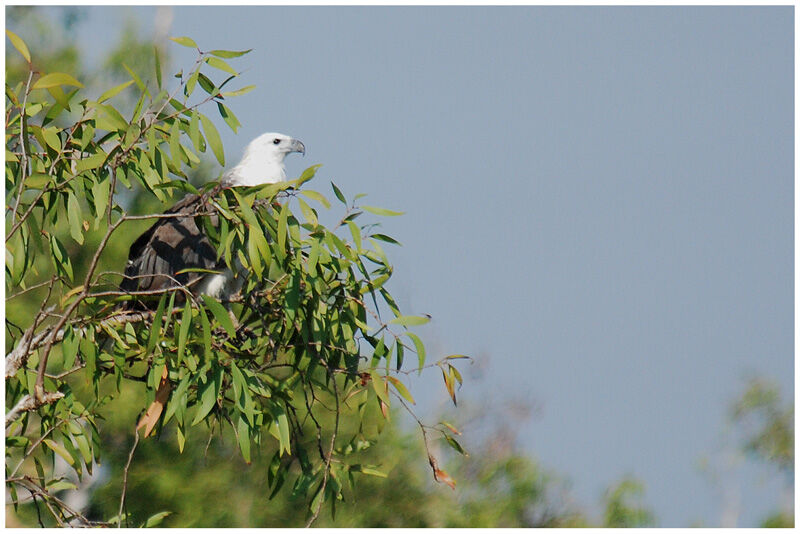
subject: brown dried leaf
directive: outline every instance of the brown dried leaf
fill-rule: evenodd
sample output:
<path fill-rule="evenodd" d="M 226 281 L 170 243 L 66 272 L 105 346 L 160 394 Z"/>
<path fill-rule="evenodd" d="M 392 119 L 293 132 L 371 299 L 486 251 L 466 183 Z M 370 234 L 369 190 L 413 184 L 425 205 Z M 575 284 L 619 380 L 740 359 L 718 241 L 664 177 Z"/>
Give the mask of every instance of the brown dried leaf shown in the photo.
<path fill-rule="evenodd" d="M 429 454 L 429 462 L 433 470 L 434 478 L 437 482 L 443 483 L 447 485 L 452 489 L 455 490 L 456 483 L 449 474 L 442 470 L 438 468 L 438 463 L 434 457 Z"/>
<path fill-rule="evenodd" d="M 171 385 L 168 379 L 168 370 L 165 364 L 162 374 L 160 382 L 156 392 L 155 399 L 137 424 L 136 431 L 140 430 L 144 425 L 145 429 L 144 437 L 147 438 L 157 423 L 162 413 L 169 396 L 171 389 Z"/>
<path fill-rule="evenodd" d="M 434 476 L 437 481 L 448 485 L 451 489 L 455 489 L 456 483 L 445 471 L 438 469 L 434 471 Z"/>

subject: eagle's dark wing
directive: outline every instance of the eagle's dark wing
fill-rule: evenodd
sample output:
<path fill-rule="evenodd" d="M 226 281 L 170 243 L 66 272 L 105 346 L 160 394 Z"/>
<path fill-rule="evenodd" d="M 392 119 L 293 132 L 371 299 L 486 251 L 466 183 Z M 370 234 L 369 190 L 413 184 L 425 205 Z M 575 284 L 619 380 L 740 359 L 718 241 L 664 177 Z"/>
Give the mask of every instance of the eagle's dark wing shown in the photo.
<path fill-rule="evenodd" d="M 135 241 L 131 246 L 123 280 L 120 286 L 121 291 L 155 291 L 180 285 L 195 287 L 204 273 L 191 272 L 177 274 L 182 270 L 196 268 L 213 270 L 219 268 L 215 249 L 195 221 L 194 214 L 208 210 L 207 197 L 190 193 L 164 213 L 167 214 L 186 214 L 186 216 L 161 218 Z M 144 303 L 139 301 L 138 305 L 131 301 L 126 307 L 149 307 Z M 183 300 L 180 292 L 175 299 Z"/>

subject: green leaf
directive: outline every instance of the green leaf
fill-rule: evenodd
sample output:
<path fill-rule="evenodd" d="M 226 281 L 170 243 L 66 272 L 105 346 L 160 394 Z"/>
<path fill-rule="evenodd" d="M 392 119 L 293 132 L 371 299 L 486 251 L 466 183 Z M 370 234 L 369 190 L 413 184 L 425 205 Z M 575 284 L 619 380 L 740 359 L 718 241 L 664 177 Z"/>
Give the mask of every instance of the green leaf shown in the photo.
<path fill-rule="evenodd" d="M 396 357 L 396 368 L 398 371 L 401 369 L 404 358 L 404 350 L 405 346 L 399 339 L 395 341 Z"/>
<path fill-rule="evenodd" d="M 318 192 L 311 190 L 303 190 L 299 192 L 308 198 L 312 199 L 318 202 L 323 205 L 326 209 L 330 209 L 330 203 L 325 196 Z"/>
<path fill-rule="evenodd" d="M 75 335 L 74 331 L 71 327 L 67 327 L 63 338 L 62 349 L 64 361 L 64 370 L 69 370 L 74 366 L 79 346 L 79 338 Z"/>
<path fill-rule="evenodd" d="M 182 362 L 188 334 L 190 328 L 192 315 L 191 310 L 191 302 L 187 299 L 181 320 L 179 333 L 178 348 L 178 365 Z"/>
<path fill-rule="evenodd" d="M 145 528 L 152 528 L 157 526 L 161 524 L 166 517 L 172 514 L 172 511 L 163 511 L 149 517 L 143 526 Z"/>
<path fill-rule="evenodd" d="M 199 74 L 199 70 L 195 70 L 189 77 L 184 87 L 184 94 L 188 97 L 192 94 L 196 86 L 198 80 Z"/>
<path fill-rule="evenodd" d="M 60 86 L 55 86 L 51 87 L 48 87 L 47 90 L 56 101 L 60 107 L 70 112 L 69 99 Z M 53 117 L 52 113 L 54 113 L 53 109 L 47 116 Z"/>
<path fill-rule="evenodd" d="M 256 85 L 249 85 L 237 90 L 228 92 L 222 92 L 221 95 L 225 97 L 234 97 L 243 95 L 255 89 Z"/>
<path fill-rule="evenodd" d="M 179 452 L 181 453 L 183 452 L 186 440 L 186 435 L 185 430 L 182 425 L 176 425 L 176 435 L 178 444 Z"/>
<path fill-rule="evenodd" d="M 175 167 L 180 168 L 182 162 L 180 144 L 180 136 L 179 121 L 175 119 L 170 130 L 169 141 L 170 153 L 172 162 Z"/>
<path fill-rule="evenodd" d="M 310 206 L 302 199 L 298 197 L 298 202 L 300 206 L 302 212 L 307 222 L 313 226 L 318 226 L 318 219 L 316 215 Z"/>
<path fill-rule="evenodd" d="M 50 249 L 55 266 L 59 274 L 64 274 L 70 281 L 73 278 L 72 261 L 67 253 L 67 251 L 56 236 L 50 234 Z"/>
<path fill-rule="evenodd" d="M 43 89 L 56 86 L 67 85 L 83 88 L 83 85 L 73 77 L 65 73 L 57 73 L 59 72 L 45 75 L 38 79 L 33 85 L 33 89 Z"/>
<path fill-rule="evenodd" d="M 174 414 L 180 409 L 180 413 L 185 411 L 187 402 L 186 393 L 189 387 L 192 383 L 192 376 L 187 374 L 180 382 L 172 395 L 164 417 L 163 425 L 166 425 Z"/>
<path fill-rule="evenodd" d="M 73 483 L 67 480 L 59 480 L 47 485 L 46 488 L 49 492 L 53 493 L 64 490 L 74 490 L 78 487 Z"/>
<path fill-rule="evenodd" d="M 374 468 L 366 466 L 363 466 L 359 464 L 354 465 L 350 466 L 350 470 L 373 476 L 375 476 L 383 478 L 387 478 L 389 476 L 387 474 Z"/>
<path fill-rule="evenodd" d="M 239 126 L 241 125 L 236 116 L 225 106 L 221 102 L 217 102 L 218 108 L 220 115 L 233 132 L 236 133 Z"/>
<path fill-rule="evenodd" d="M 278 248 L 281 252 L 285 251 L 285 247 L 287 236 L 287 226 L 288 216 L 289 210 L 288 205 L 284 204 L 281 207 L 278 223 L 278 237 L 277 235 Z"/>
<path fill-rule="evenodd" d="M 258 243 L 260 231 L 254 231 L 250 230 L 247 242 L 247 252 L 250 265 L 256 277 L 260 279 L 263 271 L 263 263 L 262 259 L 266 257 L 260 253 Z M 262 233 L 260 237 L 264 237 Z M 256 228 L 251 226 L 250 228 Z"/>
<path fill-rule="evenodd" d="M 351 221 L 347 221 L 348 226 L 350 229 L 354 242 L 357 251 L 361 251 L 362 247 L 362 240 L 360 230 L 356 224 Z"/>
<path fill-rule="evenodd" d="M 210 56 L 206 56 L 205 60 L 208 65 L 212 67 L 229 73 L 235 75 L 233 76 L 238 76 L 238 73 L 223 60 L 216 57 Z"/>
<path fill-rule="evenodd" d="M 331 185 L 334 191 L 335 195 L 342 203 L 346 205 L 347 203 L 345 198 L 340 189 L 332 182 L 331 181 Z"/>
<path fill-rule="evenodd" d="M 230 189 L 240 207 L 242 213 L 242 217 L 245 221 L 247 225 L 251 226 L 260 227 L 258 220 L 253 212 L 249 202 L 236 191 L 236 189 Z"/>
<path fill-rule="evenodd" d="M 291 454 L 290 443 L 290 437 L 288 419 L 285 411 L 283 407 L 279 405 L 273 405 L 272 412 L 275 417 L 278 429 L 279 439 L 279 452 L 282 454 L 285 450 L 287 454 Z"/>
<path fill-rule="evenodd" d="M 461 454 L 465 456 L 469 456 L 460 444 L 455 439 L 448 435 L 444 435 L 447 442 L 451 447 Z"/>
<path fill-rule="evenodd" d="M 160 337 L 161 333 L 162 320 L 168 295 L 164 294 L 160 298 L 158 306 L 151 325 L 146 351 L 147 354 L 151 354 L 156 345 L 157 342 Z"/>
<path fill-rule="evenodd" d="M 64 459 L 70 466 L 75 466 L 75 459 L 70 454 L 64 446 L 50 439 L 45 439 L 44 442 L 48 447 Z"/>
<path fill-rule="evenodd" d="M 157 45 L 154 45 L 154 63 L 158 89 L 160 90 L 162 86 L 162 72 L 160 58 L 159 49 Z"/>
<path fill-rule="evenodd" d="M 242 372 L 238 367 L 235 362 L 231 362 L 230 369 L 234 395 L 234 400 L 238 403 L 242 394 L 246 394 L 248 388 L 246 380 Z"/>
<path fill-rule="evenodd" d="M 75 440 L 84 462 L 87 466 L 91 466 L 93 457 L 91 448 L 89 442 L 89 438 L 84 434 L 72 434 Z"/>
<path fill-rule="evenodd" d="M 210 120 L 205 116 L 198 113 L 206 135 L 206 139 L 219 163 L 223 166 L 225 165 L 224 152 L 220 136 L 216 128 Z"/>
<path fill-rule="evenodd" d="M 115 96 L 121 92 L 129 86 L 134 83 L 134 80 L 129 80 L 105 92 L 98 98 L 97 102 L 101 103 Z"/>
<path fill-rule="evenodd" d="M 202 421 L 211 411 L 216 403 L 217 395 L 216 381 L 210 376 L 211 372 L 207 378 L 207 382 L 203 385 L 200 393 L 198 394 L 200 398 L 200 406 L 191 425 L 192 427 Z"/>
<path fill-rule="evenodd" d="M 389 210 L 388 209 L 370 206 L 361 206 L 362 209 L 366 211 L 377 215 L 384 216 L 397 216 L 402 215 L 406 212 L 401 212 Z"/>
<path fill-rule="evenodd" d="M 317 171 L 323 164 L 315 164 L 305 169 L 299 178 L 291 182 L 293 187 L 298 187 L 312 179 L 315 175 Z"/>
<path fill-rule="evenodd" d="M 182 37 L 170 37 L 169 39 L 176 43 L 186 47 L 194 48 L 198 48 L 197 44 L 189 37 L 184 36 Z"/>
<path fill-rule="evenodd" d="M 308 258 L 308 271 L 314 274 L 321 250 L 321 246 L 319 240 L 313 240 L 310 252 Z"/>
<path fill-rule="evenodd" d="M 80 205 L 75 194 L 71 192 L 68 193 L 67 212 L 70 229 L 70 233 L 72 237 L 77 243 L 82 244 L 84 241 L 82 223 L 83 225 L 82 213 Z"/>
<path fill-rule="evenodd" d="M 384 381 L 382 376 L 378 374 L 375 370 L 370 371 L 371 381 L 374 389 L 378 397 L 387 405 L 391 404 L 390 403 L 387 390 L 386 382 Z"/>
<path fill-rule="evenodd" d="M 50 182 L 52 178 L 50 175 L 42 173 L 32 173 L 25 181 L 25 187 L 28 188 L 38 189 L 42 189 Z"/>
<path fill-rule="evenodd" d="M 146 86 L 138 75 L 128 66 L 123 62 L 122 65 L 142 92 L 147 92 Z"/>
<path fill-rule="evenodd" d="M 60 152 L 62 147 L 61 140 L 58 134 L 58 129 L 54 127 L 49 128 L 44 128 L 40 131 L 45 140 L 47 145 L 54 149 L 56 152 Z"/>
<path fill-rule="evenodd" d="M 244 417 L 241 417 L 237 423 L 237 440 L 244 459 L 247 464 L 251 464 L 249 428 L 247 422 Z"/>
<path fill-rule="evenodd" d="M 6 33 L 10 40 L 12 44 L 21 54 L 25 59 L 29 63 L 31 63 L 30 53 L 27 46 L 23 40 L 17 35 L 9 30 L 6 30 Z"/>
<path fill-rule="evenodd" d="M 203 340 L 204 349 L 206 358 L 212 358 L 211 339 L 211 331 L 209 322 L 205 312 L 201 307 L 199 314 L 201 321 Z"/>
<path fill-rule="evenodd" d="M 103 165 L 108 155 L 101 151 L 97 153 L 76 161 L 75 166 L 76 175 L 86 171 L 95 169 Z"/>
<path fill-rule="evenodd" d="M 103 104 L 98 104 L 97 106 L 98 113 L 95 121 L 97 128 L 109 131 L 127 130 L 128 126 L 128 123 L 116 109 L 109 105 Z"/>
<path fill-rule="evenodd" d="M 223 58 L 232 58 L 239 57 L 248 53 L 252 51 L 252 49 L 248 49 L 241 51 L 217 50 L 212 50 L 208 53 L 212 55 Z"/>
<path fill-rule="evenodd" d="M 392 384 L 400 395 L 407 400 L 413 404 L 416 404 L 415 401 L 408 390 L 402 382 L 398 379 L 392 376 L 387 376 L 387 378 Z"/>
<path fill-rule="evenodd" d="M 402 315 L 390 321 L 389 320 L 389 324 L 398 324 L 404 326 L 417 326 L 426 324 L 430 321 L 430 317 L 420 316 L 412 316 Z"/>
<path fill-rule="evenodd" d="M 415 334 L 411 332 L 404 332 L 413 342 L 418 356 L 419 368 L 419 372 L 421 375 L 422 367 L 424 367 L 426 355 L 424 345 L 419 337 Z"/>
<path fill-rule="evenodd" d="M 203 148 L 201 141 L 199 126 L 199 113 L 193 112 L 190 120 L 189 129 L 189 135 L 191 140 L 194 147 L 197 152 L 201 152 Z"/>
<path fill-rule="evenodd" d="M 401 243 L 393 238 L 384 234 L 377 233 L 375 234 L 371 234 L 370 237 L 381 240 L 382 241 L 394 244 L 401 245 Z"/>
<path fill-rule="evenodd" d="M 225 330 L 228 335 L 232 338 L 235 338 L 236 334 L 232 320 L 223 305 L 213 298 L 207 295 L 201 295 L 208 309 L 210 309 L 216 319 Z"/>

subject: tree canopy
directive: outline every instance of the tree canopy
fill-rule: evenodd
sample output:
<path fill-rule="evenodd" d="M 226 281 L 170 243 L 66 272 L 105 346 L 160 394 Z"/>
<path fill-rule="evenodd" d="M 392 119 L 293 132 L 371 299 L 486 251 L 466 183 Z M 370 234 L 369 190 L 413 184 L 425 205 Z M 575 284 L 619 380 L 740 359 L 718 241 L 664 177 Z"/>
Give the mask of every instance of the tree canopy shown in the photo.
<path fill-rule="evenodd" d="M 412 412 L 414 401 L 404 381 L 427 368 L 439 367 L 453 402 L 462 379 L 455 363 L 466 356 L 450 355 L 428 364 L 424 343 L 412 329 L 430 318 L 403 314 L 385 285 L 394 272 L 384 247 L 398 244 L 372 217 L 396 216 L 402 213 L 361 203 L 362 194 L 350 199 L 331 182 L 332 199 L 340 205 L 338 222 L 330 228 L 320 223 L 319 210 L 332 208 L 328 195 L 309 187 L 320 165 L 310 166 L 294 181 L 249 188 L 223 188 L 195 218 L 229 269 L 240 263 L 249 272 L 240 292 L 221 302 L 178 285 L 154 291 L 123 291 L 119 289 L 126 245 L 147 226 L 162 217 L 163 208 L 184 193 L 210 192 L 215 183 L 193 184 L 189 177 L 209 154 L 223 167 L 228 159 L 210 109 L 235 133 L 241 124 L 229 106 L 232 99 L 255 88 L 235 86 L 238 75 L 232 64 L 249 50 L 203 50 L 188 36 L 171 40 L 196 51 L 195 64 L 168 77 L 162 72 L 159 48 L 154 49 L 153 71 L 145 75 L 120 62 L 131 78 L 89 99 L 83 83 L 69 72 L 44 72 L 22 38 L 9 31 L 8 40 L 28 65 L 21 80 L 7 78 L 6 89 L 6 269 L 7 315 L 6 400 L 7 484 L 15 506 L 25 499 L 41 502 L 56 524 L 130 524 L 125 508 L 128 470 L 140 440 L 152 434 L 174 436 L 176 449 L 183 451 L 191 434 L 230 436 L 247 464 L 255 454 L 270 456 L 266 483 L 273 495 L 284 488 L 306 500 L 309 525 L 327 502 L 333 511 L 359 475 L 386 476 L 358 458 L 377 442 L 392 405 L 400 405 L 418 421 L 434 478 L 449 485 L 455 484 L 426 445 L 434 438 L 463 453 L 452 425 L 424 425 Z M 101 456 L 102 410 L 118 409 L 127 387 L 145 390 L 129 429 L 134 440 L 124 472 L 118 512 L 94 521 L 69 506 L 58 494 L 76 487 L 58 468 L 61 461 L 79 478 L 91 473 Z M 129 200 L 133 193 L 147 197 L 150 210 L 132 211 Z M 152 300 L 151 309 L 134 311 L 122 305 L 133 298 Z M 131 110 L 113 104 L 122 94 L 131 99 Z M 158 516 L 139 522 L 154 525 Z"/>

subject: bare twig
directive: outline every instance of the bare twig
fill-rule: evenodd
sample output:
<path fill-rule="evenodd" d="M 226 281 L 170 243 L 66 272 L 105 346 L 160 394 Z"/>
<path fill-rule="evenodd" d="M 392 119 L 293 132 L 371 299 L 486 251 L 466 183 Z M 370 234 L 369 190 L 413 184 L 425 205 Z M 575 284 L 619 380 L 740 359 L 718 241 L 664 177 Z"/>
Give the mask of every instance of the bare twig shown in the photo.
<path fill-rule="evenodd" d="M 63 527 L 63 522 L 60 515 L 49 505 L 49 502 L 56 504 L 60 510 L 67 512 L 73 519 L 76 519 L 86 526 L 107 526 L 108 524 L 104 522 L 91 521 L 75 510 L 62 500 L 56 497 L 41 487 L 28 476 L 24 476 L 13 481 L 25 487 L 28 491 L 41 497 L 48 507 L 56 520 Z"/>
<path fill-rule="evenodd" d="M 55 341 L 55 334 L 63 328 L 71 314 L 78 306 L 89 294 L 89 283 L 98 265 L 99 259 L 107 244 L 109 239 L 113 233 L 125 219 L 121 217 L 118 221 L 109 227 L 99 245 L 92 259 L 85 278 L 83 289 L 76 299 L 72 302 L 65 312 L 62 318 L 53 329 L 53 333 L 48 339 L 41 356 L 37 373 L 37 379 L 34 388 L 34 393 L 37 399 L 41 400 L 44 396 L 44 377 L 49 355 Z"/>
<path fill-rule="evenodd" d="M 52 308 L 40 309 L 35 317 L 32 325 L 25 331 L 16 348 L 7 356 L 5 361 L 6 367 L 6 378 L 12 377 L 20 368 L 25 366 L 29 358 L 32 349 L 40 343 L 43 338 L 40 334 L 35 336 L 34 333 L 44 319 L 45 316 Z M 45 306 L 48 301 L 52 292 L 55 281 L 58 277 L 52 277 L 49 283 L 48 292 L 44 300 Z"/>
<path fill-rule="evenodd" d="M 32 453 L 36 448 L 39 445 L 46 439 L 48 435 L 54 431 L 58 426 L 64 422 L 64 419 L 63 421 L 52 426 L 45 432 L 40 437 L 37 441 L 33 443 L 23 455 L 20 461 L 12 472 L 8 478 L 13 478 L 25 461 Z"/>
<path fill-rule="evenodd" d="M 328 373 L 334 388 L 334 397 L 336 402 L 335 421 L 324 469 L 323 480 L 319 490 L 322 495 L 319 501 L 316 509 L 305 525 L 306 529 L 310 527 L 318 517 L 324 500 L 324 492 L 326 488 L 330 473 L 330 469 L 334 448 L 335 440 L 338 432 L 340 411 L 339 408 L 339 395 L 338 388 L 335 377 L 327 363 L 321 356 L 319 360 Z"/>
<path fill-rule="evenodd" d="M 26 121 L 25 117 L 26 113 L 26 105 L 30 90 L 30 84 L 33 74 L 33 69 L 31 69 L 26 83 L 25 92 L 21 109 L 20 124 L 20 134 L 19 139 L 21 151 L 21 164 L 22 174 L 17 195 L 11 217 L 12 222 L 16 217 L 21 199 L 24 183 L 27 177 L 28 157 L 25 147 L 25 139 Z"/>
<path fill-rule="evenodd" d="M 118 516 L 117 517 L 117 527 L 121 529 L 121 522 L 127 488 L 128 476 L 129 469 L 133 458 L 133 456 L 139 441 L 139 437 L 138 430 L 134 430 L 135 435 L 134 442 L 129 454 L 128 459 L 123 472 L 123 482 Z"/>

